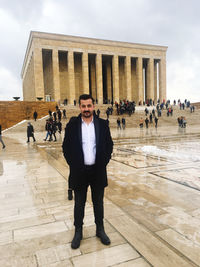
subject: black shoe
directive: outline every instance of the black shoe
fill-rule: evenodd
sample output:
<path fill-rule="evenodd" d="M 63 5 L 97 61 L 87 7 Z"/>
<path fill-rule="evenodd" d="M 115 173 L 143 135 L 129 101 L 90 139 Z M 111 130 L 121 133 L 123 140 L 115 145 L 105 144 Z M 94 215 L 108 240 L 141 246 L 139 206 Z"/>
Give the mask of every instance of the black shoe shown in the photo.
<path fill-rule="evenodd" d="M 72 200 L 73 198 L 72 190 L 70 188 L 68 191 L 68 200 Z"/>
<path fill-rule="evenodd" d="M 75 234 L 72 241 L 71 246 L 72 249 L 76 249 L 79 248 L 81 240 L 82 240 L 82 227 L 78 228 L 75 229 Z"/>
<path fill-rule="evenodd" d="M 109 238 L 105 232 L 104 229 L 104 227 L 102 226 L 98 227 L 97 225 L 96 236 L 100 238 L 101 242 L 105 245 L 109 245 L 111 243 Z"/>
<path fill-rule="evenodd" d="M 3 145 L 2 149 L 3 149 L 7 146 Z"/>

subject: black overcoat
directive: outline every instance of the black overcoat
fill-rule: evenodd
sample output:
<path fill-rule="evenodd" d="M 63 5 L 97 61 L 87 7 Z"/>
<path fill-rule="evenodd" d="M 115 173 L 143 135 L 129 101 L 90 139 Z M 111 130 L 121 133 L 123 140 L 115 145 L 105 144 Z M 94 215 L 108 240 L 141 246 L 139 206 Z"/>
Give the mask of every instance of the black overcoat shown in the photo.
<path fill-rule="evenodd" d="M 34 129 L 32 125 L 28 125 L 27 128 L 27 137 L 32 137 L 34 132 Z"/>
<path fill-rule="evenodd" d="M 81 122 L 82 124 L 81 114 L 77 117 L 72 117 L 69 122 L 66 126 L 65 131 L 65 135 L 64 140 L 62 145 L 63 151 L 64 156 L 70 168 L 69 183 L 69 187 L 73 189 L 77 189 L 88 183 L 84 173 L 84 156 L 82 146 L 82 139 Z M 110 160 L 113 148 L 113 142 L 111 136 L 109 127 L 107 121 L 104 120 L 94 115 L 94 122 L 96 141 L 96 153 L 95 172 L 95 176 L 93 180 L 93 184 L 98 188 L 102 188 L 108 186 L 107 177 L 106 166 Z"/>

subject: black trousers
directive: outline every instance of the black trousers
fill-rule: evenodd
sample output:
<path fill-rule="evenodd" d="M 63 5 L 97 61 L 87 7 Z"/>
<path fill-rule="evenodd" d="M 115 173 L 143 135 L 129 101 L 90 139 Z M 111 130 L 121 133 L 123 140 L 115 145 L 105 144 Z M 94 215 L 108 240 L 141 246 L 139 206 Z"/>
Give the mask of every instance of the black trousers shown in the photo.
<path fill-rule="evenodd" d="M 33 133 L 31 136 L 28 136 L 28 142 L 30 142 L 30 137 L 32 137 L 34 142 L 36 141 Z"/>
<path fill-rule="evenodd" d="M 96 225 L 103 225 L 104 211 L 103 203 L 104 193 L 104 188 L 98 188 L 95 186 L 93 181 L 95 177 L 94 166 L 86 166 L 84 174 L 86 176 L 87 180 L 87 184 L 78 189 L 74 190 L 75 201 L 74 208 L 74 226 L 77 228 L 82 227 L 83 223 L 84 215 L 85 205 L 87 198 L 87 191 L 89 186 L 90 186 L 93 205 L 94 214 L 95 220 Z"/>

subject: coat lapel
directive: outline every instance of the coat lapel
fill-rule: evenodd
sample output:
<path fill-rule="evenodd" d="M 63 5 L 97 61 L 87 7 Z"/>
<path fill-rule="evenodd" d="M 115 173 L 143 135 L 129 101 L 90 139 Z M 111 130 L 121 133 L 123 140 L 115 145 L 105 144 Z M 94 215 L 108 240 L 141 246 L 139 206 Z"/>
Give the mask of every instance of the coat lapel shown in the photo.
<path fill-rule="evenodd" d="M 79 115 L 78 118 L 78 136 L 81 147 L 82 149 L 82 128 L 81 130 L 82 124 L 81 115 Z"/>
<path fill-rule="evenodd" d="M 96 137 L 96 147 L 98 147 L 99 141 L 99 137 L 100 131 L 99 133 L 100 130 L 99 125 L 99 121 L 96 117 L 95 114 L 93 118 L 94 118 L 95 133 Z"/>

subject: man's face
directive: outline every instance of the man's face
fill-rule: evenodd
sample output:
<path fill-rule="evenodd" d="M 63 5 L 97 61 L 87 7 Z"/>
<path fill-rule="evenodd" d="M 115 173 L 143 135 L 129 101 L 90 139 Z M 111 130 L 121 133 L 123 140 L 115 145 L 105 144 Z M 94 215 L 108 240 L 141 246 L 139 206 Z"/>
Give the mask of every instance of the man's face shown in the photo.
<path fill-rule="evenodd" d="M 94 108 L 94 104 L 92 103 L 92 99 L 88 99 L 86 100 L 80 100 L 80 105 L 79 105 L 82 117 L 89 118 L 93 115 Z"/>

